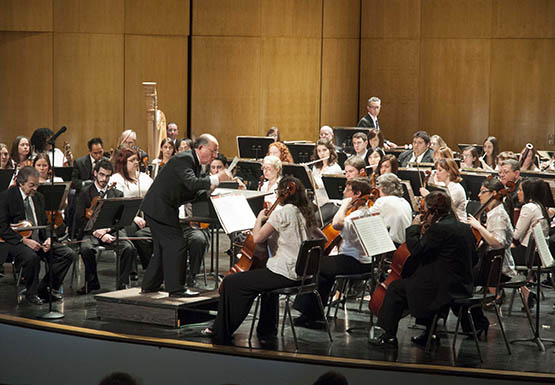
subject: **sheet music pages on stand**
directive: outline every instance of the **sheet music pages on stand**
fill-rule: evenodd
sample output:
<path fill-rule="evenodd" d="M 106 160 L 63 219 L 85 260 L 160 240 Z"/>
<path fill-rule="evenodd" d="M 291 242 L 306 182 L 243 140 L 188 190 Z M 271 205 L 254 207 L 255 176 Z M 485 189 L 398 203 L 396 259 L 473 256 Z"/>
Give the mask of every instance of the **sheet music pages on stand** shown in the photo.
<path fill-rule="evenodd" d="M 368 256 L 374 256 L 393 251 L 396 249 L 383 220 L 379 215 L 375 215 L 371 216 L 367 216 L 353 219 L 353 222 L 355 230 L 363 248 Z"/>
<path fill-rule="evenodd" d="M 555 267 L 555 261 L 552 256 L 542 229 L 541 223 L 537 223 L 533 228 L 533 233 L 539 255 L 542 262 L 542 267 Z"/>
<path fill-rule="evenodd" d="M 247 201 L 246 197 L 238 192 L 236 193 L 229 193 L 218 195 L 212 195 L 210 198 L 219 220 L 226 234 L 238 231 L 249 230 L 254 227 L 256 220 L 255 216 Z"/>

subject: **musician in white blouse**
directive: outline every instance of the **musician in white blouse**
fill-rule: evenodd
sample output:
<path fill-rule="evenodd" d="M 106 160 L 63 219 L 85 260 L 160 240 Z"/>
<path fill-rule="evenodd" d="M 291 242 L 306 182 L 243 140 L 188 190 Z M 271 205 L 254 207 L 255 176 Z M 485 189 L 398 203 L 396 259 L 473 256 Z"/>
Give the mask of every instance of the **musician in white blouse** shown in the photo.
<path fill-rule="evenodd" d="M 281 175 L 282 165 L 280 160 L 277 156 L 269 155 L 264 158 L 262 168 L 264 179 L 264 181 L 259 189 L 262 192 L 272 192 L 273 194 L 268 195 L 264 196 L 265 206 L 270 207 L 276 201 L 277 197 L 275 193 L 277 189 L 278 184 L 281 179 Z"/>

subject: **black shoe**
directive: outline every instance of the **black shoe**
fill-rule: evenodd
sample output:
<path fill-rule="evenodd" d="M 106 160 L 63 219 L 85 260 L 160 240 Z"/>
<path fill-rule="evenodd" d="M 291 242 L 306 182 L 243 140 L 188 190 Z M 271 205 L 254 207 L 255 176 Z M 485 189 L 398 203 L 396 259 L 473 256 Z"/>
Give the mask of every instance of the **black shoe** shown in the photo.
<path fill-rule="evenodd" d="M 528 296 L 527 302 L 529 310 L 531 311 L 534 307 L 535 305 L 537 300 L 536 295 L 534 292 L 530 292 Z M 521 311 L 526 311 L 526 308 L 523 306 L 521 309 Z"/>
<path fill-rule="evenodd" d="M 43 291 L 39 291 L 39 292 L 38 296 L 45 302 L 49 302 L 50 294 L 48 288 Z M 60 292 L 56 290 L 52 290 L 51 294 L 52 296 L 52 302 L 54 302 L 61 301 L 63 298 Z"/>
<path fill-rule="evenodd" d="M 162 291 L 162 287 L 160 285 L 159 287 L 150 289 L 144 288 L 142 288 L 140 292 L 141 294 L 156 293 Z"/>
<path fill-rule="evenodd" d="M 325 326 L 324 321 L 319 320 L 315 320 L 305 315 L 302 315 L 292 320 L 294 321 L 293 322 L 294 326 L 302 327 L 311 329 L 315 329 L 317 330 L 325 328 Z"/>
<path fill-rule="evenodd" d="M 45 302 L 37 295 L 35 294 L 31 295 L 26 295 L 26 301 L 31 304 L 36 305 L 41 305 Z"/>
<path fill-rule="evenodd" d="M 87 284 L 77 291 L 77 294 L 80 295 L 85 295 L 95 290 L 99 290 L 100 288 L 100 284 L 98 283 L 90 283 L 88 284 Z"/>
<path fill-rule="evenodd" d="M 138 279 L 138 273 L 136 272 L 131 272 L 130 275 L 130 280 L 133 281 L 137 281 Z"/>
<path fill-rule="evenodd" d="M 188 298 L 198 296 L 200 295 L 200 292 L 191 290 L 192 289 L 187 288 L 187 289 L 183 291 L 173 292 L 169 293 L 169 297 L 172 298 Z"/>
<path fill-rule="evenodd" d="M 426 347 L 427 342 L 428 338 L 428 332 L 427 334 L 426 332 L 419 336 L 415 336 L 411 337 L 411 342 L 421 347 Z M 432 337 L 432 344 L 439 344 L 440 340 L 439 336 L 438 336 L 434 334 Z"/>
<path fill-rule="evenodd" d="M 394 336 L 389 336 L 385 333 L 380 336 L 381 337 L 370 339 L 369 342 L 370 344 L 388 349 L 398 349 L 398 341 L 396 337 Z"/>

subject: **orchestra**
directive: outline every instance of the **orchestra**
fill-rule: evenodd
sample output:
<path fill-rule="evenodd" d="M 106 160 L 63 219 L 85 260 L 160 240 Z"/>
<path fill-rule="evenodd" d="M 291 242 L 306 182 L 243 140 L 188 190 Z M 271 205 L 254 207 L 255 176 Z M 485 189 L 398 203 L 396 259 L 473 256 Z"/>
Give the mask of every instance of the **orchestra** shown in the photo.
<path fill-rule="evenodd" d="M 310 185 L 284 174 L 283 167 L 294 162 L 288 143 L 283 142 L 278 127 L 271 127 L 264 135 L 274 138 L 260 164 L 259 177 L 229 174 L 226 157 L 218 153 L 218 142 L 211 134 L 205 134 L 197 138 L 177 138 L 179 131 L 176 122 L 167 124 L 167 137 L 161 140 L 159 150 L 151 157 L 137 145 L 137 132 L 127 129 L 110 147 L 115 148 L 109 160 L 105 155 L 103 139 L 96 137 L 88 139 L 88 153 L 72 161 L 67 142 L 63 151 L 56 148 L 52 165 L 52 148 L 48 141 L 54 132 L 46 127 L 35 130 L 30 139 L 18 135 L 10 148 L 0 142 L 0 169 L 16 169 L 11 188 L 1 194 L 32 198 L 35 224 L 45 224 L 42 199 L 35 186 L 50 181 L 56 167 L 72 167 L 70 198 L 60 208 L 62 221 L 72 230 L 63 235 L 70 242 L 75 242 L 73 249 L 41 231 L 26 239 L 12 227 L 29 216 L 22 203 L 16 210 L 3 199 L 0 216 L 0 254 L 14 255 L 16 266 L 22 269 L 28 303 L 39 305 L 48 299 L 48 293 L 60 299 L 60 286 L 78 249 L 85 267 L 85 284 L 76 294 L 86 295 L 101 289 L 97 269 L 98 246 L 112 247 L 116 237 L 112 228 L 84 231 L 90 214 L 99 200 L 111 197 L 143 198 L 143 205 L 130 226 L 120 231 L 117 251 L 122 263 L 116 289 L 121 290 L 133 285 L 132 280 L 143 278 L 139 284 L 144 295 L 164 291 L 177 298 L 199 295 L 196 279 L 201 262 L 209 248 L 210 236 L 202 223 L 188 221 L 195 198 L 204 191 L 212 192 L 219 183 L 233 179 L 241 187 L 250 186 L 271 194 L 264 196 L 265 208 L 273 206 L 288 182 L 295 181 L 298 200 L 288 198 L 277 204 L 271 215 L 259 214 L 252 233 L 255 242 L 267 242 L 272 258 L 257 268 L 225 279 L 221 288 L 218 315 L 213 327 L 203 332 L 217 342 L 226 343 L 245 318 L 256 294 L 270 287 L 279 287 L 295 280 L 290 264 L 279 262 L 297 254 L 293 251 L 316 223 L 320 229 L 330 225 L 339 237 L 337 247 L 322 259 L 318 290 L 323 303 L 328 302 L 336 274 L 371 272 L 371 260 L 363 250 L 353 224 L 353 217 L 380 215 L 396 248 L 408 248 L 411 270 L 389 286 L 378 314 L 378 325 L 385 333 L 372 342 L 380 346 L 395 348 L 398 323 L 407 310 L 427 327 L 423 334 L 411 340 L 421 347 L 427 339 L 433 313 L 448 311 L 452 298 L 472 295 L 473 285 L 484 286 L 489 267 L 478 262 L 477 253 L 503 249 L 502 283 L 516 276 L 515 265 L 526 265 L 524 257 L 534 223 L 541 223 L 546 236 L 553 224 L 553 154 L 548 158 L 530 142 L 520 152 L 500 151 L 498 139 L 489 135 L 481 145 L 469 144 L 456 153 L 440 136 L 417 130 L 408 145 L 398 147 L 385 138 L 377 119 L 381 106 L 380 99 L 370 98 L 367 115 L 360 121 L 370 129 L 355 133 L 349 138 L 350 152 L 335 141 L 334 128 L 321 126 L 305 165 Z M 321 328 L 322 315 L 314 296 L 296 298 L 293 308 L 301 314 L 293 322 L 298 326 Z M 40 255 L 54 245 L 56 249 L 55 279 L 51 291 L 46 292 L 46 280 L 39 281 Z M 275 299 L 263 299 L 263 311 L 258 330 L 260 335 L 276 334 Z M 342 201 L 328 199 L 324 176 L 342 176 L 345 182 Z M 485 214 L 481 216 L 469 210 L 471 198 L 470 174 L 484 177 L 474 202 L 484 206 Z M 413 192 L 422 198 L 412 202 L 404 191 L 407 172 L 418 175 L 419 185 Z M 487 333 L 489 322 L 481 309 L 473 309 L 476 331 Z M 302 236 L 286 244 L 278 235 L 291 233 L 285 221 L 292 222 Z M 524 286 L 523 295 L 530 309 L 537 300 L 532 292 Z M 472 242 L 471 228 L 480 233 L 481 243 Z M 325 218 L 319 210 L 325 205 L 335 206 Z M 462 320 L 464 332 L 469 330 L 468 320 Z M 421 172 L 434 171 L 422 181 Z M 137 255 L 144 275 L 138 274 Z M 54 175 L 54 182 L 63 182 L 60 176 Z M 522 173 L 532 173 L 535 177 L 522 177 Z M 233 238 L 245 240 L 244 233 Z M 490 174 L 500 178 L 485 179 Z M 420 213 L 412 209 L 420 205 Z"/>

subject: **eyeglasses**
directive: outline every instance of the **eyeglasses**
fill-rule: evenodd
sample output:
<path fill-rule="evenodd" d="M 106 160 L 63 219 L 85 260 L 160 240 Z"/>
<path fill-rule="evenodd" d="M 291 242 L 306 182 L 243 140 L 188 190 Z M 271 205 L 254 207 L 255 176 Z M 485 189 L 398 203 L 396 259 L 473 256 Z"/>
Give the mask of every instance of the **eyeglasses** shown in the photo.
<path fill-rule="evenodd" d="M 479 194 L 490 193 L 493 191 L 486 189 L 480 189 Z"/>

